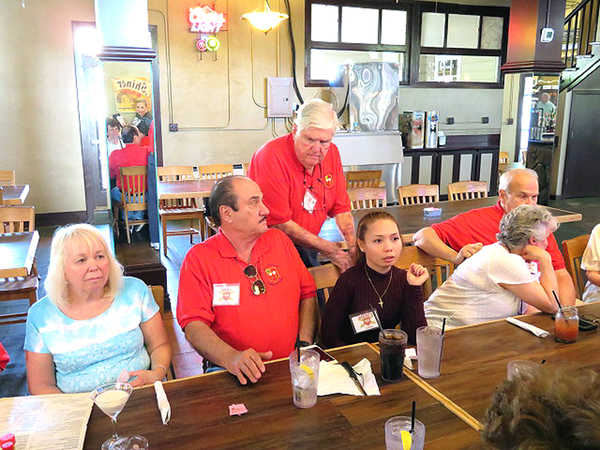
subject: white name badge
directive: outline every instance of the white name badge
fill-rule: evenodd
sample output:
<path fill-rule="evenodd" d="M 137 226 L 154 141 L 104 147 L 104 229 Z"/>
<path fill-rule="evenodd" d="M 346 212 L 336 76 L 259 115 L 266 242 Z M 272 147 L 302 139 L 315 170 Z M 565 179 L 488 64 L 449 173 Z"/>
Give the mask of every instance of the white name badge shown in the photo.
<path fill-rule="evenodd" d="M 239 306 L 240 302 L 240 283 L 231 284 L 227 284 L 213 284 L 213 299 L 212 306 Z"/>
<path fill-rule="evenodd" d="M 353 314 L 349 316 L 355 335 L 356 334 L 375 329 L 379 328 L 378 322 L 373 311 L 371 310 L 366 310 L 361 312 Z"/>
<path fill-rule="evenodd" d="M 309 189 L 306 189 L 303 201 L 303 208 L 309 212 L 309 213 L 313 213 L 317 200 L 315 196 L 313 194 Z"/>

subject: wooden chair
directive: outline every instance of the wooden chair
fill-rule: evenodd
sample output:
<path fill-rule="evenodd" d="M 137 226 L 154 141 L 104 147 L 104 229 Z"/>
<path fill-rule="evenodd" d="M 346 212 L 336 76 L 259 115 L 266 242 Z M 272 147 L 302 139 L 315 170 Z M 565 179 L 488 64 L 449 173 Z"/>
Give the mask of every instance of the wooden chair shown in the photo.
<path fill-rule="evenodd" d="M 376 208 L 383 208 L 387 206 L 385 188 L 350 188 L 348 191 L 352 210 Z"/>
<path fill-rule="evenodd" d="M 312 267 L 308 269 L 312 276 L 316 284 L 317 292 L 322 291 L 325 304 L 326 304 L 329 298 L 331 290 L 335 285 L 341 273 L 339 268 L 332 263 L 328 263 L 320 266 Z M 315 331 L 315 341 L 319 346 L 321 343 L 321 328 L 322 316 L 324 312 L 317 308 L 316 314 Z"/>
<path fill-rule="evenodd" d="M 150 223 L 147 219 L 133 220 L 129 220 L 128 212 L 137 211 L 147 211 L 147 166 L 132 166 L 130 167 L 121 167 L 119 171 L 119 176 L 121 180 L 121 202 L 116 202 L 115 207 L 116 211 L 117 223 L 119 222 L 119 209 L 124 211 L 124 220 L 128 244 L 131 244 L 131 237 L 130 226 Z"/>
<path fill-rule="evenodd" d="M 322 289 L 324 297 L 325 303 L 329 300 L 330 291 L 335 285 L 341 273 L 339 268 L 331 263 L 323 265 L 309 268 L 309 271 L 313 277 L 318 291 Z"/>
<path fill-rule="evenodd" d="M 233 175 L 233 164 L 217 164 L 213 165 L 200 166 L 198 167 L 199 175 L 199 179 L 217 179 L 232 175 Z"/>
<path fill-rule="evenodd" d="M 380 187 L 382 172 L 381 170 L 365 170 L 363 171 L 348 171 L 345 176 L 346 180 L 346 189 L 352 188 L 375 187 Z"/>
<path fill-rule="evenodd" d="M 500 151 L 499 154 L 499 163 L 508 163 L 509 156 L 509 152 L 505 151 Z"/>
<path fill-rule="evenodd" d="M 486 181 L 461 181 L 459 182 L 451 183 L 447 185 L 448 193 L 448 200 L 451 201 L 468 200 L 488 197 L 488 187 Z"/>
<path fill-rule="evenodd" d="M 16 183 L 15 171 L 13 170 L 0 170 L 0 186 L 14 186 Z"/>
<path fill-rule="evenodd" d="M 34 261 L 30 275 L 23 277 L 0 278 L 0 302 L 4 302 L 27 299 L 29 303 L 28 308 L 37 301 L 37 292 L 39 284 L 36 265 Z M 0 206 L 0 234 L 35 230 L 35 208 L 32 206 Z M 27 311 L 22 312 L 8 312 L 0 315 L 0 324 L 22 323 L 26 321 Z"/>
<path fill-rule="evenodd" d="M 585 272 L 581 267 L 581 260 L 588 243 L 590 235 L 582 235 L 572 239 L 562 241 L 562 250 L 567 271 L 571 276 L 573 280 L 577 294 L 579 299 L 581 299 L 584 291 L 587 280 Z"/>
<path fill-rule="evenodd" d="M 400 205 L 409 205 L 429 203 L 439 201 L 439 185 L 430 185 L 412 184 L 414 185 L 400 186 L 398 188 L 398 196 Z"/>
<path fill-rule="evenodd" d="M 430 276 L 423 286 L 423 299 L 426 301 L 436 288 L 440 286 L 451 275 L 454 270 L 454 264 L 440 258 L 435 257 L 428 254 L 416 246 L 404 246 L 401 254 L 396 264 L 397 267 L 407 270 L 412 263 L 417 263 L 428 269 Z"/>
<path fill-rule="evenodd" d="M 197 234 L 204 240 L 204 209 L 203 205 L 198 206 L 196 198 L 182 198 L 180 199 L 159 200 L 159 213 L 161 221 L 163 248 L 163 252 L 166 257 L 167 253 L 167 240 L 168 236 L 190 235 L 190 243 L 193 243 L 193 236 Z M 157 172 L 159 181 L 175 182 L 189 180 L 194 178 L 192 166 L 169 166 L 165 167 L 158 167 Z M 184 229 L 172 230 L 168 230 L 168 220 L 189 220 L 189 227 Z M 198 220 L 198 229 L 193 227 L 194 220 Z"/>
<path fill-rule="evenodd" d="M 214 221 L 213 217 L 207 216 L 205 218 L 205 224 L 206 238 L 212 237 L 214 235 L 218 233 L 218 228 L 219 228 Z"/>
<path fill-rule="evenodd" d="M 163 320 L 163 324 L 165 319 L 164 314 L 164 290 L 163 286 L 157 285 L 153 285 L 149 287 L 156 302 L 159 307 L 159 311 Z M 174 368 L 172 362 L 166 374 L 167 379 L 171 380 L 176 379 Z"/>
<path fill-rule="evenodd" d="M 35 208 L 32 206 L 0 206 L 0 234 L 20 232 L 31 231 L 35 231 Z"/>
<path fill-rule="evenodd" d="M 193 166 L 166 166 L 162 167 L 157 167 L 157 173 L 159 181 L 165 181 L 170 182 L 175 181 L 192 180 L 194 179 Z"/>
<path fill-rule="evenodd" d="M 3 199 L 3 189 L 0 185 L 0 206 L 2 206 L 4 204 Z"/>

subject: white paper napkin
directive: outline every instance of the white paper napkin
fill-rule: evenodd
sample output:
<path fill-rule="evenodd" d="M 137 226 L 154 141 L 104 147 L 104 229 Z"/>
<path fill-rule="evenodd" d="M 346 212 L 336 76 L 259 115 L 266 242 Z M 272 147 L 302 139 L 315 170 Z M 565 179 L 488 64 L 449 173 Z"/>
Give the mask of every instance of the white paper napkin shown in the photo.
<path fill-rule="evenodd" d="M 413 358 L 416 361 L 417 357 L 416 349 L 412 348 L 407 348 L 405 351 L 404 366 L 409 369 L 409 370 L 414 371 L 414 367 L 412 363 Z"/>
<path fill-rule="evenodd" d="M 161 415 L 162 420 L 164 425 L 167 425 L 170 419 L 171 415 L 171 409 L 170 404 L 168 400 L 161 381 L 155 381 L 154 385 L 156 393 L 158 407 Z"/>
<path fill-rule="evenodd" d="M 339 364 L 333 361 L 327 362 L 321 360 L 319 369 L 318 396 L 322 396 L 339 393 L 359 396 L 363 396 L 350 377 L 347 371 Z M 363 387 L 368 395 L 381 395 L 369 361 L 365 358 L 352 367 L 363 376 Z M 358 381 L 362 381 L 360 376 Z"/>
<path fill-rule="evenodd" d="M 510 323 L 519 327 L 532 333 L 538 337 L 544 338 L 550 335 L 548 332 L 539 328 L 535 326 L 524 322 L 512 317 L 505 318 Z"/>

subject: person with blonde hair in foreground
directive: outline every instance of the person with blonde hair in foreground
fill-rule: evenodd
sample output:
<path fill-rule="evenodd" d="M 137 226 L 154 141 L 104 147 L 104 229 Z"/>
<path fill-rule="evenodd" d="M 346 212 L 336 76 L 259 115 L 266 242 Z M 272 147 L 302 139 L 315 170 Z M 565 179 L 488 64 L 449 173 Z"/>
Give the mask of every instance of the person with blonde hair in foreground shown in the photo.
<path fill-rule="evenodd" d="M 575 370 L 559 369 L 555 367 L 541 366 L 539 371 L 532 375 L 520 375 L 511 380 L 504 381 L 497 390 L 485 415 L 482 436 L 484 442 L 502 450 L 591 450 L 600 448 L 600 375 L 593 370 L 580 368 Z"/>
<path fill-rule="evenodd" d="M 69 393 L 90 391 L 103 384 L 115 381 L 124 370 L 128 371 L 132 386 L 141 386 L 164 378 L 171 361 L 172 351 L 158 307 L 146 285 L 139 279 L 122 276 L 122 268 L 110 251 L 101 233 L 95 227 L 85 224 L 76 224 L 58 229 L 53 236 L 49 269 L 45 284 L 47 295 L 29 309 L 26 327 L 25 346 L 28 384 L 31 394 Z"/>

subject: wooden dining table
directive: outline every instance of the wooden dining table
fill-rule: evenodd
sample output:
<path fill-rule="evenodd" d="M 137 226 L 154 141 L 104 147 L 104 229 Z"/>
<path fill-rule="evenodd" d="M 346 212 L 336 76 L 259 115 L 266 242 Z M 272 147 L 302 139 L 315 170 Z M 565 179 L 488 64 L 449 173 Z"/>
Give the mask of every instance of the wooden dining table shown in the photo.
<path fill-rule="evenodd" d="M 425 204 L 400 206 L 389 206 L 384 209 L 392 215 L 400 225 L 404 242 L 411 242 L 414 234 L 421 229 L 451 218 L 459 214 L 478 208 L 493 206 L 498 202 L 499 197 L 494 196 L 480 199 L 453 201 L 443 201 Z M 544 206 L 557 220 L 560 223 L 582 221 L 582 214 L 550 207 Z M 343 241 L 343 238 L 333 221 L 327 221 L 322 230 L 319 236 L 333 242 Z M 362 217 L 370 212 L 369 208 L 362 210 L 353 210 L 352 214 L 356 227 Z M 427 207 L 434 207 L 442 209 L 440 216 L 425 217 L 423 210 Z"/>
<path fill-rule="evenodd" d="M 24 204 L 29 192 L 29 185 L 11 185 L 7 186 L 2 186 L 2 197 L 4 205 L 20 205 Z"/>
<path fill-rule="evenodd" d="M 300 409 L 293 405 L 288 359 L 267 363 L 265 373 L 256 384 L 240 385 L 236 378 L 226 371 L 166 382 L 164 388 L 171 406 L 171 419 L 166 427 L 162 424 L 153 387 L 135 388 L 128 403 L 118 418 L 118 430 L 121 435 L 141 434 L 149 440 L 150 448 L 165 449 L 175 448 L 179 450 L 248 448 L 255 449 L 363 449 L 384 448 L 384 425 L 389 418 L 395 416 L 410 416 L 412 400 L 417 402 L 417 417 L 426 427 L 426 449 L 484 449 L 477 431 L 407 377 L 395 383 L 386 383 L 380 377 L 380 360 L 376 348 L 369 344 L 359 344 L 330 351 L 331 355 L 339 361 L 349 361 L 352 365 L 365 358 L 370 361 L 382 395 L 365 397 L 335 394 L 318 398 L 316 405 L 308 409 Z M 94 406 L 88 425 L 84 448 L 96 450 L 112 433 L 112 426 L 108 417 Z M 243 403 L 249 411 L 240 416 L 230 416 L 228 406 Z"/>
<path fill-rule="evenodd" d="M 554 322 L 549 314 L 540 314 L 518 317 L 519 320 L 532 324 L 551 333 L 547 338 L 540 338 L 529 332 L 509 323 L 504 319 L 471 326 L 462 327 L 446 331 L 440 377 L 425 380 L 412 373 L 411 378 L 416 381 L 445 405 L 456 405 L 483 428 L 484 415 L 498 386 L 506 379 L 508 362 L 515 360 L 525 360 L 545 364 L 551 367 L 590 368 L 600 372 L 600 329 L 580 333 L 576 343 L 564 344 L 556 341 L 554 335 Z M 591 314 L 600 317 L 600 303 L 591 303 L 578 307 L 579 315 Z"/>
<path fill-rule="evenodd" d="M 0 234 L 0 278 L 23 277 L 31 274 L 31 270 L 33 265 L 39 241 L 39 234 L 37 230 L 32 232 L 25 232 Z"/>
<path fill-rule="evenodd" d="M 157 185 L 157 195 L 159 200 L 167 200 L 187 198 L 208 198 L 212 189 L 217 180 L 212 179 L 204 180 L 195 179 L 197 180 L 171 181 L 159 181 Z"/>

